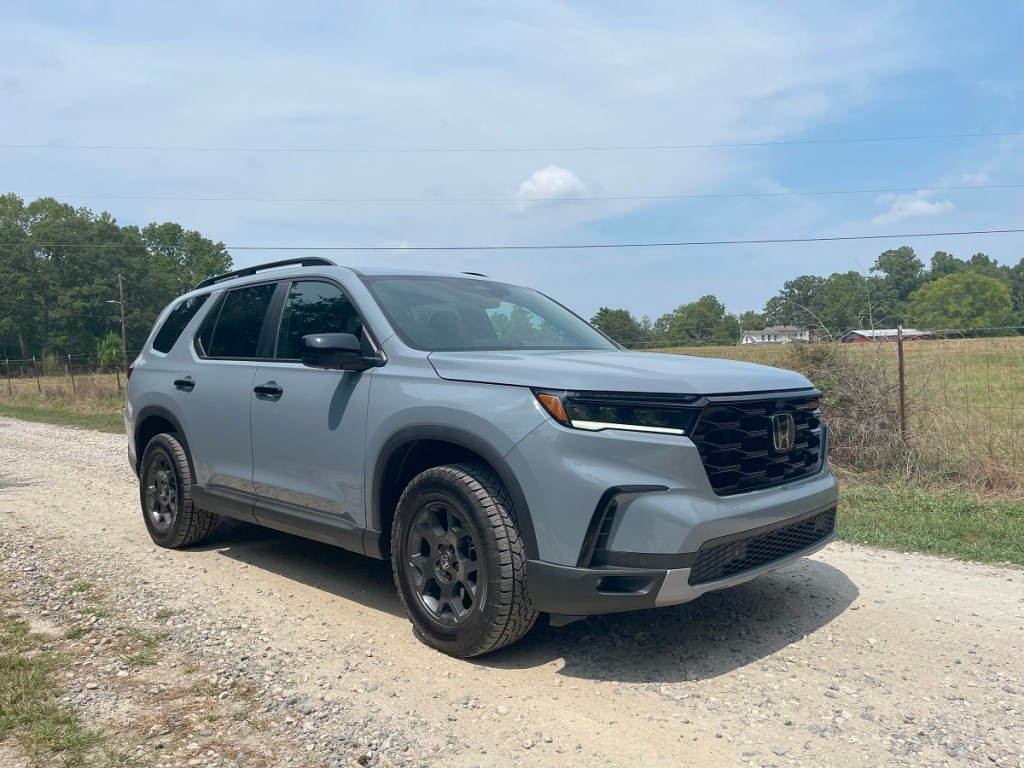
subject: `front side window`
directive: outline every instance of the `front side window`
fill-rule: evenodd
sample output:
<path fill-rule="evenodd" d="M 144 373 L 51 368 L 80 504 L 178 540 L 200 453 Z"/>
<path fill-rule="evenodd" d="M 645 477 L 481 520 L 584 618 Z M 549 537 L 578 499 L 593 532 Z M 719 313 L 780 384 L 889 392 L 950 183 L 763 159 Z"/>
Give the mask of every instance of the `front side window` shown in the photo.
<path fill-rule="evenodd" d="M 228 292 L 218 312 L 211 313 L 200 331 L 198 339 L 201 353 L 208 357 L 231 358 L 257 358 L 260 335 L 265 315 L 275 289 L 275 283 L 234 289 Z"/>
<path fill-rule="evenodd" d="M 274 358 L 296 360 L 301 359 L 301 340 L 304 335 L 330 333 L 350 333 L 360 338 L 362 331 L 362 321 L 355 308 L 346 295 L 335 285 L 319 281 L 299 281 L 292 284 L 284 309 L 278 334 Z"/>
<path fill-rule="evenodd" d="M 365 283 L 403 340 L 415 348 L 432 351 L 449 350 L 502 350 L 525 349 L 579 350 L 609 350 L 618 348 L 598 331 L 558 303 L 531 289 L 470 278 L 381 276 L 364 278 Z"/>

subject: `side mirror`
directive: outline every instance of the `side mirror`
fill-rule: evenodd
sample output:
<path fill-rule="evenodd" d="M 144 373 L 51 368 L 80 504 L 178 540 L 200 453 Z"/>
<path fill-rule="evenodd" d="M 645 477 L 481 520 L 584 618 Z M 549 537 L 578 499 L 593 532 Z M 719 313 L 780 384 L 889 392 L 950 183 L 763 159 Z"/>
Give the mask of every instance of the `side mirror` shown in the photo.
<path fill-rule="evenodd" d="M 380 365 L 382 361 L 373 357 L 364 357 L 362 350 L 362 345 L 356 336 L 346 333 L 327 333 L 302 336 L 301 341 L 301 355 L 302 363 L 309 367 L 333 370 L 354 370 L 359 371 Z"/>

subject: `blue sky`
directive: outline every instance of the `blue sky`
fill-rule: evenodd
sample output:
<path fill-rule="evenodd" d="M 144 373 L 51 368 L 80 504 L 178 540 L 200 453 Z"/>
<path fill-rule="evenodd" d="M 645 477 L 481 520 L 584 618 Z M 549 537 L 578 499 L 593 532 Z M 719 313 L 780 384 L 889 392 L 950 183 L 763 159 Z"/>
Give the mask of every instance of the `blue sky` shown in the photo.
<path fill-rule="evenodd" d="M 910 243 L 926 263 L 936 249 L 967 257 L 980 250 L 1010 265 L 1024 257 L 1024 235 L 670 249 L 502 252 L 415 252 L 403 247 L 757 239 L 996 229 L 1024 226 L 1024 190 L 988 187 L 1024 184 L 1024 136 L 906 141 L 601 151 L 569 148 L 789 142 L 894 136 L 1024 132 L 1024 5 L 1016 0 L 889 2 L 556 3 L 113 2 L 47 3 L 6 0 L 0 14 L 0 145 L 190 147 L 251 149 L 549 149 L 519 152 L 304 152 L 0 149 L 0 190 L 31 198 L 48 195 L 113 214 L 122 224 L 174 221 L 230 245 L 381 245 L 392 250 L 333 254 L 337 262 L 474 271 L 538 287 L 587 317 L 604 305 L 654 317 L 710 292 L 734 312 L 759 308 L 792 276 L 868 269 L 883 249 Z M 282 253 L 233 251 L 238 266 L 282 258 Z M 904 191 L 805 196 L 764 193 L 850 190 Z M 706 196 L 667 200 L 579 200 L 575 197 Z M 377 202 L 286 202 L 307 198 Z M 482 198 L 506 202 L 450 202 L 454 198 Z"/>

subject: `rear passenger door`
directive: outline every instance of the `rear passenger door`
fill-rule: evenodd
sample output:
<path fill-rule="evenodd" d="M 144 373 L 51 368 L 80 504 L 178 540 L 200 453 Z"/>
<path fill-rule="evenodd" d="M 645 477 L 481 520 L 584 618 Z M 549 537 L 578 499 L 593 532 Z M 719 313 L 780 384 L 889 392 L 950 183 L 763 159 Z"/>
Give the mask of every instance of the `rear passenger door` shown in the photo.
<path fill-rule="evenodd" d="M 260 362 L 253 384 L 255 393 L 251 409 L 254 486 L 258 496 L 256 515 L 259 522 L 362 552 L 361 536 L 365 523 L 363 474 L 368 395 L 373 372 L 319 370 L 301 365 L 300 345 L 303 335 L 336 332 L 352 333 L 362 338 L 367 351 L 372 341 L 359 313 L 340 286 L 327 280 L 309 279 L 291 282 L 274 333 L 272 359 Z"/>
<path fill-rule="evenodd" d="M 276 289 L 275 282 L 229 289 L 204 321 L 193 342 L 196 361 L 191 370 L 178 376 L 174 383 L 182 402 L 183 426 L 188 442 L 204 508 L 222 512 L 217 502 L 231 504 L 233 515 L 252 519 L 252 506 L 256 497 L 252 479 L 252 453 L 250 435 L 250 409 L 261 341 L 265 336 L 265 319 Z"/>

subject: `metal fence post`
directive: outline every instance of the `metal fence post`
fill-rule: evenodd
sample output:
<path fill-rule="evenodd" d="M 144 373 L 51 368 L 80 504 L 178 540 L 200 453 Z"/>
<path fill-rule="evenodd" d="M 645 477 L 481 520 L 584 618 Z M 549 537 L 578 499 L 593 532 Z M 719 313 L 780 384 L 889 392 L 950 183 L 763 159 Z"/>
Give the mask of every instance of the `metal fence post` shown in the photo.
<path fill-rule="evenodd" d="M 77 390 L 74 375 L 73 368 L 73 364 L 70 353 L 67 354 L 68 362 L 67 369 L 71 378 L 71 380 L 73 391 L 73 395 L 77 398 Z"/>
<path fill-rule="evenodd" d="M 903 328 L 901 324 L 897 328 L 898 383 L 899 407 L 899 419 L 900 439 L 905 444 L 907 440 L 905 385 L 904 348 Z"/>
<path fill-rule="evenodd" d="M 5 365 L 7 382 L 8 386 L 9 396 L 13 396 L 11 380 L 10 363 L 9 359 L 5 358 Z"/>
<path fill-rule="evenodd" d="M 37 389 L 39 394 L 41 395 L 41 384 L 37 367 L 35 355 L 32 358 L 32 363 L 33 373 L 37 382 Z"/>

